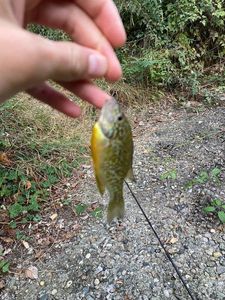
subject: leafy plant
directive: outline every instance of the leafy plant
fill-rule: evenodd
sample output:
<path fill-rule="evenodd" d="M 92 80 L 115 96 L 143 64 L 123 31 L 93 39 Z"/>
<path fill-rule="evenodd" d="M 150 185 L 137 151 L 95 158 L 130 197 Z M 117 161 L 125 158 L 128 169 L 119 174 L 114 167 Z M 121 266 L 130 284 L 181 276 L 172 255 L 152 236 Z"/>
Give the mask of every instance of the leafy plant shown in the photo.
<path fill-rule="evenodd" d="M 224 203 L 219 199 L 217 198 L 213 200 L 208 206 L 204 207 L 203 211 L 206 213 L 212 213 L 216 215 L 222 223 L 225 223 L 225 203 Z"/>
<path fill-rule="evenodd" d="M 6 260 L 2 258 L 0 258 L 0 272 L 4 273 L 8 273 L 9 271 L 10 263 Z"/>
<path fill-rule="evenodd" d="M 147 86 L 152 85 L 159 85 L 171 90 L 181 94 L 185 93 L 190 98 L 199 98 L 205 100 L 210 103 L 214 97 L 209 88 L 200 89 L 202 84 L 207 75 L 203 70 L 217 63 L 220 65 L 225 53 L 225 29 L 224 22 L 225 10 L 224 1 L 220 0 L 213 1 L 209 0 L 158 1 L 146 0 L 141 1 L 137 0 L 128 1 L 116 0 L 119 9 L 127 32 L 128 38 L 127 46 L 117 51 L 118 55 L 123 66 L 125 81 L 134 84 L 140 83 Z M 220 67 L 221 71 L 213 78 L 215 83 L 218 79 L 223 78 L 224 67 Z"/>
<path fill-rule="evenodd" d="M 160 179 L 162 180 L 169 179 L 176 180 L 177 176 L 177 171 L 174 169 L 167 171 L 160 175 Z"/>
<path fill-rule="evenodd" d="M 77 215 L 83 214 L 86 210 L 87 209 L 87 205 L 82 203 L 80 203 L 75 206 L 75 210 Z"/>
<path fill-rule="evenodd" d="M 18 230 L 16 232 L 16 239 L 19 240 L 26 240 L 24 241 L 31 239 L 29 237 L 25 235 L 22 231 Z"/>
<path fill-rule="evenodd" d="M 91 213 L 92 216 L 96 218 L 102 218 L 103 214 L 103 212 L 101 208 L 99 207 L 98 207 L 94 209 Z"/>
<path fill-rule="evenodd" d="M 195 185 L 200 185 L 204 184 L 209 181 L 213 181 L 217 183 L 221 182 L 220 181 L 220 176 L 222 172 L 220 168 L 216 167 L 211 170 L 207 172 L 208 171 L 201 171 L 195 178 L 191 180 L 186 184 L 186 188 L 190 188 Z"/>

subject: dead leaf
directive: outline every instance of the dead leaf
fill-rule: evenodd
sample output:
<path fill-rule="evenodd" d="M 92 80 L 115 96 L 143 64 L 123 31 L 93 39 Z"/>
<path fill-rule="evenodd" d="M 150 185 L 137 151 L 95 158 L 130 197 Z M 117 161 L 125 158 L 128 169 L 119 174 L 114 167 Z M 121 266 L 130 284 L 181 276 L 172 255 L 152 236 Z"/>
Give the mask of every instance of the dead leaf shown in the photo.
<path fill-rule="evenodd" d="M 8 165 L 12 164 L 12 162 L 8 157 L 6 153 L 2 152 L 0 154 L 0 163 L 5 164 L 3 165 Z"/>
<path fill-rule="evenodd" d="M 38 279 L 38 269 L 34 266 L 30 266 L 29 268 L 25 269 L 24 273 L 25 273 L 26 278 L 33 279 Z"/>
<path fill-rule="evenodd" d="M 43 250 L 41 250 L 35 253 L 35 258 L 38 259 L 44 256 L 45 256 L 45 254 Z"/>
<path fill-rule="evenodd" d="M 178 239 L 179 238 L 173 237 L 169 240 L 168 241 L 169 244 L 173 244 L 177 243 Z"/>
<path fill-rule="evenodd" d="M 0 290 L 4 288 L 6 284 L 5 283 L 3 280 L 0 280 Z"/>
<path fill-rule="evenodd" d="M 30 181 L 27 181 L 26 184 L 26 188 L 28 191 L 31 187 L 32 186 Z"/>
<path fill-rule="evenodd" d="M 12 243 L 13 241 L 13 239 L 9 237 L 0 237 L 0 239 L 6 243 Z"/>
<path fill-rule="evenodd" d="M 9 248 L 7 249 L 5 249 L 3 253 L 3 257 L 4 256 L 8 254 L 13 250 Z"/>
<path fill-rule="evenodd" d="M 23 245 L 26 249 L 27 249 L 31 248 L 30 247 L 28 242 L 23 240 L 21 241 Z"/>
<path fill-rule="evenodd" d="M 53 222 L 58 216 L 58 215 L 59 214 L 55 213 L 51 215 L 50 218 Z"/>

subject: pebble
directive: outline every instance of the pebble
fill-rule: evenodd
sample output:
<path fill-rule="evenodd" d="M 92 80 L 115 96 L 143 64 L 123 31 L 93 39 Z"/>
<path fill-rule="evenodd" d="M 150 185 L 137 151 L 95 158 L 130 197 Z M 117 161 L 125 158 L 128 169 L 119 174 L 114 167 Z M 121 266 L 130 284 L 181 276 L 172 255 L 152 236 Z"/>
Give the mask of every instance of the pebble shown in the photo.
<path fill-rule="evenodd" d="M 163 292 L 166 298 L 170 298 L 170 294 L 168 290 L 164 290 Z"/>
<path fill-rule="evenodd" d="M 214 258 L 218 258 L 222 256 L 222 253 L 218 252 L 214 252 L 213 255 Z"/>
<path fill-rule="evenodd" d="M 69 288 L 72 284 L 72 280 L 69 280 L 66 284 L 66 288 Z"/>
<path fill-rule="evenodd" d="M 115 289 L 115 285 L 114 284 L 110 284 L 107 288 L 107 292 L 110 293 L 114 293 Z"/>
<path fill-rule="evenodd" d="M 215 266 L 215 262 L 211 260 L 207 261 L 207 266 L 210 267 L 214 267 Z"/>
<path fill-rule="evenodd" d="M 214 251 L 213 249 L 209 248 L 210 249 L 206 249 L 205 251 L 208 255 L 212 256 Z"/>
<path fill-rule="evenodd" d="M 100 266 L 98 266 L 96 270 L 96 274 L 101 273 L 103 270 L 104 269 Z"/>
<path fill-rule="evenodd" d="M 42 291 L 38 294 L 37 299 L 38 300 L 49 300 L 49 296 L 47 292 L 46 291 Z"/>
<path fill-rule="evenodd" d="M 91 255 L 90 253 L 87 253 L 85 257 L 88 259 L 92 256 Z"/>
<path fill-rule="evenodd" d="M 53 289 L 51 293 L 53 296 L 57 294 L 58 290 L 57 292 L 57 289 Z"/>
<path fill-rule="evenodd" d="M 217 269 L 217 273 L 220 275 L 224 273 L 225 273 L 225 266 L 218 266 Z"/>
<path fill-rule="evenodd" d="M 99 285 L 100 283 L 99 279 L 97 277 L 94 281 L 95 286 L 96 285 Z"/>
<path fill-rule="evenodd" d="M 89 287 L 84 287 L 83 290 L 82 290 L 84 295 L 86 295 L 89 291 Z"/>

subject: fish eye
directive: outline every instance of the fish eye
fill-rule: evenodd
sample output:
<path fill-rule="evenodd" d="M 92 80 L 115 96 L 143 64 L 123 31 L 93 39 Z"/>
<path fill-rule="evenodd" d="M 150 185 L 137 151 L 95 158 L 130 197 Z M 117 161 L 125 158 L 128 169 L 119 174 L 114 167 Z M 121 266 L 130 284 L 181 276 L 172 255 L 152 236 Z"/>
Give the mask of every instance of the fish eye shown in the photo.
<path fill-rule="evenodd" d="M 123 116 L 121 115 L 118 116 L 118 121 L 121 121 L 123 118 Z"/>

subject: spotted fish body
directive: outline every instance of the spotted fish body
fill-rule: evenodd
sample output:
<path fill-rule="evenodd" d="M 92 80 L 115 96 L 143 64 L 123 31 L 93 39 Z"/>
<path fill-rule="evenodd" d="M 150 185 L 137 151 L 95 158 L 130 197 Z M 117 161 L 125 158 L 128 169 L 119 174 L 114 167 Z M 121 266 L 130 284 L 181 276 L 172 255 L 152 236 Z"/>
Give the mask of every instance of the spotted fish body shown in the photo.
<path fill-rule="evenodd" d="M 95 174 L 97 185 L 102 196 L 106 188 L 108 190 L 110 199 L 108 207 L 107 218 L 109 224 L 114 217 L 123 218 L 124 214 L 123 183 L 126 177 L 133 179 L 132 163 L 133 153 L 133 145 L 131 128 L 127 119 L 121 110 L 119 105 L 115 99 L 113 98 L 107 100 L 101 111 L 100 118 L 94 126 L 93 129 L 91 141 L 91 148 Z"/>

